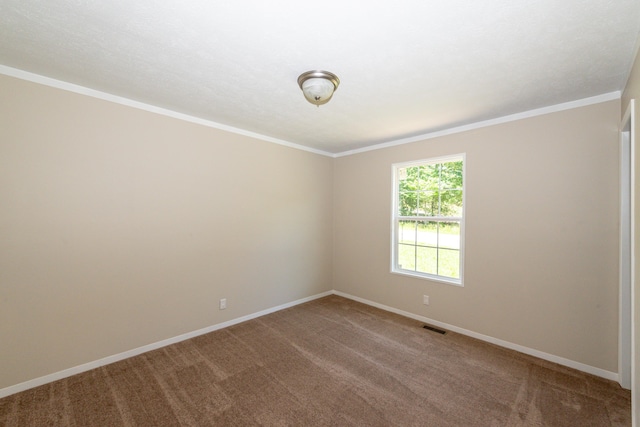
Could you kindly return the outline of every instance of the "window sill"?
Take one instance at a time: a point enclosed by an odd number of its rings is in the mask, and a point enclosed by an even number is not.
[[[392,270],[391,273],[406,276],[437,282],[456,286],[460,287],[464,287],[461,279],[448,278],[441,276],[431,275],[412,271],[408,270]]]

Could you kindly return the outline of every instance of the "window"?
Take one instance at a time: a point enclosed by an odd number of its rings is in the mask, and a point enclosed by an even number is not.
[[[392,272],[438,280],[462,286],[464,211],[464,154],[453,156],[393,165],[393,175],[394,185],[392,225]]]

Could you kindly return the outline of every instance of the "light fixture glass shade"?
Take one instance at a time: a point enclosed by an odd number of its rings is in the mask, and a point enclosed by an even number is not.
[[[315,105],[322,105],[328,102],[339,85],[339,80],[335,74],[324,71],[309,71],[299,76],[298,81],[299,85],[302,90],[305,97],[309,102]]]
[[[302,90],[307,100],[313,104],[320,105],[329,101],[333,95],[334,89],[333,83],[323,78],[312,78],[304,82],[302,86]]]

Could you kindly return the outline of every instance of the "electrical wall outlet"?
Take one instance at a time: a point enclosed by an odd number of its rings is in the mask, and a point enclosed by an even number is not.
[[[423,304],[425,305],[429,305],[429,296],[427,295],[423,295]]]
[[[222,310],[226,309],[227,307],[227,302],[226,298],[221,298],[219,302],[219,309]]]

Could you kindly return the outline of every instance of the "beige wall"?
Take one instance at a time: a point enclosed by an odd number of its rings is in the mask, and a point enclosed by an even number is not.
[[[622,97],[622,114],[624,114],[628,106],[631,99],[635,99],[635,132],[633,144],[635,152],[636,178],[635,187],[635,217],[633,221],[635,225],[635,246],[636,250],[634,263],[635,269],[635,281],[634,285],[635,295],[634,301],[635,305],[634,319],[635,333],[635,358],[634,363],[635,367],[635,375],[632,379],[635,391],[640,391],[640,315],[638,311],[640,308],[640,263],[638,260],[640,244],[640,208],[637,203],[640,201],[640,172],[638,168],[640,164],[640,61],[640,55],[636,55],[635,61],[628,81]],[[636,393],[632,396],[633,402],[635,420],[640,420],[640,396]]]
[[[332,289],[332,158],[325,157],[0,75],[0,339],[0,389],[12,385]],[[228,298],[228,310],[218,311],[219,298]]]
[[[410,144],[338,158],[335,165],[334,289],[462,328],[612,372],[617,372],[618,260],[618,126],[620,115],[620,101],[612,101],[531,118]],[[390,273],[391,164],[395,163],[466,152],[466,224],[465,287],[459,287]],[[422,305],[422,294],[430,295],[430,306]]]
[[[315,294],[334,289],[480,333],[613,372],[617,371],[618,136],[620,102],[614,101],[386,149],[333,159],[0,75],[0,347],[0,389],[15,384]],[[464,152],[467,156],[465,288],[390,274],[391,163]],[[228,298],[229,309],[218,311],[218,299]],[[431,306],[422,306],[422,294],[431,295]]]

